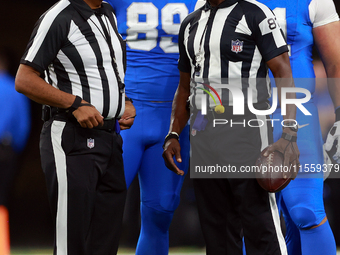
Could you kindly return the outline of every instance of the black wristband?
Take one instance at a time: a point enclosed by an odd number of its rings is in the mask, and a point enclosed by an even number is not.
[[[129,102],[133,103],[133,100],[130,98],[126,96],[125,97],[125,101],[131,101]]]
[[[296,142],[297,140],[297,136],[289,135],[291,134],[285,133],[283,131],[281,138],[282,138],[288,141],[292,142]]]
[[[282,129],[283,130],[284,128],[288,128],[295,132],[299,131],[298,130],[298,126],[296,121],[288,121],[287,124],[283,124]],[[284,123],[286,120],[283,120]]]
[[[73,103],[69,109],[68,107],[69,113],[74,113],[72,112],[76,110],[81,106],[82,98],[78,96],[77,96],[76,97]]]
[[[93,105],[89,103],[80,103],[79,107],[77,108],[84,106],[89,106],[93,107]]]
[[[162,147],[163,147],[164,150],[165,145],[169,140],[175,138],[173,139],[179,140],[179,135],[175,132],[170,132],[165,138],[164,142]]]
[[[336,121],[339,121],[340,119],[340,107],[337,107],[335,111],[336,119]]]

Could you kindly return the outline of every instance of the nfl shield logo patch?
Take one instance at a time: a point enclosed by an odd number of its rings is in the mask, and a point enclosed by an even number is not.
[[[87,141],[87,147],[91,149],[94,148],[95,144],[94,139],[90,138],[88,138]]]
[[[232,40],[232,44],[231,51],[237,53],[242,52],[243,50],[243,44],[244,42],[239,40],[238,38],[236,41]]]
[[[192,136],[196,136],[197,132],[195,129],[192,129],[191,134]]]

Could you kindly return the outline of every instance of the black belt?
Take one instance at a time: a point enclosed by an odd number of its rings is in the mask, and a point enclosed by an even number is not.
[[[104,122],[102,126],[99,125],[93,128],[96,129],[110,131],[114,131],[116,126],[117,121],[116,118],[111,119],[105,120],[104,118]]]
[[[45,122],[53,117],[57,120],[69,121],[75,124],[80,126],[80,125],[76,118],[65,109],[57,108],[44,105],[43,108],[42,118]],[[109,131],[114,131],[116,127],[117,118],[113,118],[111,119],[104,119],[103,125],[101,126],[99,125],[95,127],[92,127],[95,129]]]

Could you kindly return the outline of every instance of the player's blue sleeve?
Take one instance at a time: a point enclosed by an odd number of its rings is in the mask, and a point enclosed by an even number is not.
[[[1,90],[0,99],[0,109],[2,109],[0,114],[1,118],[0,127],[0,141],[10,143],[13,149],[17,152],[21,152],[25,146],[29,135],[30,127],[30,108],[29,99],[25,96],[15,91],[14,84],[14,79],[8,75],[0,75],[0,92]]]

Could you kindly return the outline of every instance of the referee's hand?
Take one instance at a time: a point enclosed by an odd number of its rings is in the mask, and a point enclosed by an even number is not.
[[[291,142],[286,140],[282,138],[279,139],[279,140],[270,146],[264,155],[264,156],[268,156],[268,155],[276,150],[280,152],[284,155],[284,166],[287,166],[292,174],[292,175],[291,179],[295,179],[299,171],[300,167],[299,157],[300,153],[298,148],[296,142]]]
[[[169,139],[164,146],[164,150],[162,155],[165,163],[166,167],[177,174],[182,176],[184,175],[184,171],[179,169],[175,163],[173,159],[174,155],[175,157],[177,162],[181,163],[182,161],[180,153],[181,149],[180,145],[177,139]]]
[[[104,118],[97,109],[93,106],[82,106],[75,110],[73,113],[74,116],[83,128],[91,128],[95,127],[99,125],[103,125],[104,123]],[[84,100],[82,100],[82,103],[89,103]]]
[[[136,117],[136,110],[134,106],[131,101],[125,101],[125,109],[124,113],[120,119],[119,121],[120,129],[123,130],[129,129],[133,125],[135,117]]]

